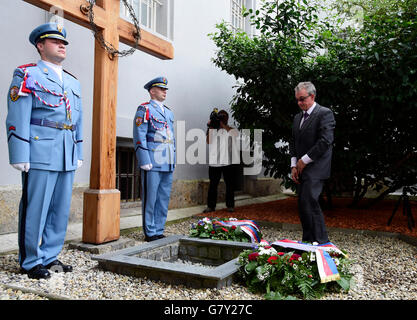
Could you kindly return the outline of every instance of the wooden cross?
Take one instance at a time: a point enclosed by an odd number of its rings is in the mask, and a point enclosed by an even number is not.
[[[117,89],[118,77],[118,58],[111,55],[95,40],[94,85],[91,164],[90,177],[90,188],[84,193],[83,214],[83,232],[82,241],[88,243],[99,244],[119,239],[120,235],[120,192],[115,187],[116,180],[115,171]],[[94,9],[94,22],[101,31],[105,41],[112,44],[117,51],[119,41],[131,46],[135,44],[134,32],[136,32],[135,26],[120,17],[120,0],[97,0]],[[89,4],[86,0],[23,0],[42,9],[49,11],[51,7],[61,7],[65,18],[87,28],[91,28],[88,17],[85,10]],[[173,59],[173,53],[172,44],[148,32],[141,30],[141,39],[138,49],[162,59]]]

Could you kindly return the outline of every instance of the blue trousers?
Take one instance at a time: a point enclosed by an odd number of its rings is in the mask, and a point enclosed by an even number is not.
[[[172,184],[173,172],[149,171],[141,170],[142,194],[142,224],[145,237],[150,237],[163,234],[168,212],[168,208]]]
[[[28,270],[39,264],[46,265],[57,259],[58,255],[62,249],[64,243],[70,209],[72,194],[72,189],[75,171],[62,172],[30,169],[28,173],[22,173],[22,182],[23,186],[22,195],[19,208],[19,230],[18,234],[19,248],[19,259],[20,265],[23,269]]]

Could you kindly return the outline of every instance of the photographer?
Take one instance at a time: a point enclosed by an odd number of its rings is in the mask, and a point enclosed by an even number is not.
[[[237,165],[240,160],[239,156],[238,139],[239,134],[237,129],[230,127],[228,124],[229,114],[224,110],[217,112],[215,108],[210,117],[208,124],[206,141],[209,146],[209,177],[210,181],[207,202],[207,207],[203,212],[205,213],[215,211],[217,200],[217,189],[222,173],[226,188],[226,205],[229,212],[234,212],[234,199],[235,183],[237,172]]]

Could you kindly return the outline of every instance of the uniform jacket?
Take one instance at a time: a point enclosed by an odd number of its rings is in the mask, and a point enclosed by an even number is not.
[[[133,126],[133,134],[135,151],[139,167],[146,164],[152,164],[152,171],[174,171],[176,159],[175,150],[174,116],[172,111],[168,107],[164,106],[164,112],[162,112],[159,106],[152,101],[150,101],[139,106],[135,115]]]
[[[294,118],[292,130],[292,139],[290,142],[290,156],[299,159],[306,154],[314,161],[306,166],[302,173],[302,178],[319,179],[326,179],[330,177],[332,152],[334,137],[335,120],[333,113],[330,109],[317,104],[313,111],[300,128],[300,123],[304,112],[298,113]]]
[[[37,65],[33,64],[19,67],[15,69],[8,96],[8,114],[6,120],[6,128],[7,132],[10,164],[30,162],[30,168],[54,171],[71,171],[76,169],[78,160],[83,160],[82,141],[83,137],[82,130],[82,110],[80,82],[66,71],[62,73],[63,80],[61,81],[56,73],[40,61]],[[25,76],[25,72],[50,92],[48,92],[37,84],[32,86],[39,99],[31,92],[26,96],[18,96],[19,89]],[[74,124],[76,130],[60,129],[31,124],[31,119],[39,119],[69,125]],[[67,120],[66,103],[61,100],[63,96],[67,97],[70,105],[71,113],[71,120]],[[57,107],[47,106],[40,99],[52,105],[62,104]],[[53,91],[56,95],[49,93]]]

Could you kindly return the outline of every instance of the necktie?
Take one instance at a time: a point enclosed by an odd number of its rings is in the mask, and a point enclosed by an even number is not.
[[[309,115],[308,112],[304,112],[303,114],[303,118],[300,124],[300,128],[304,126],[304,124],[307,119]]]

